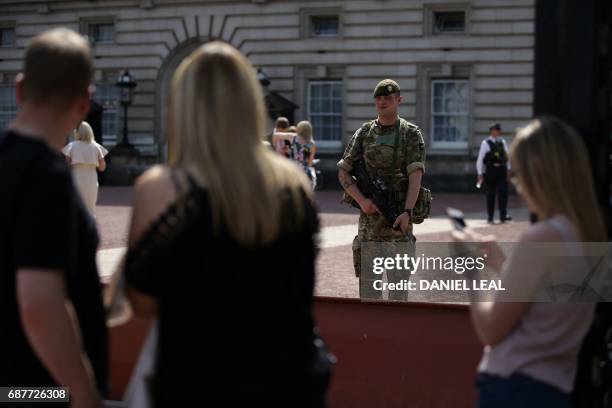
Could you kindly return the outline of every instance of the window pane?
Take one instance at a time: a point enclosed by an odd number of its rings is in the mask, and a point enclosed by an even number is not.
[[[459,95],[460,98],[467,98],[468,94],[468,87],[466,83],[462,83],[457,85],[457,91]]]
[[[0,111],[11,111],[16,108],[15,97],[15,87],[12,85],[2,85],[0,88]]]
[[[321,117],[311,115],[311,125],[313,126],[313,133],[317,133],[316,132],[314,129],[320,129],[322,125],[321,121]]]
[[[341,116],[334,116],[333,119],[333,124],[334,128],[341,129]]]
[[[317,113],[322,111],[322,100],[320,99],[311,99],[310,107],[310,111],[314,113]]]
[[[0,29],[0,45],[4,47],[12,47],[14,44],[14,39],[15,35],[14,28],[2,28],[4,29]]]
[[[434,12],[434,32],[438,33],[459,32],[465,32],[465,12],[461,11],[454,12]]]
[[[339,99],[334,99],[333,102],[332,111],[335,113],[340,113],[342,109],[342,101]]]
[[[114,33],[114,25],[106,23],[104,24],[91,24],[89,27],[89,33],[90,41],[97,43],[110,43],[113,41]]]
[[[5,129],[10,122],[15,118],[17,111],[17,106],[15,96],[15,86],[11,84],[12,85],[0,85],[0,130]]]
[[[441,98],[438,98],[434,97],[433,109],[433,113],[437,113],[442,111],[442,107],[443,107]]]
[[[326,83],[321,86],[322,88],[322,97],[327,99],[331,98],[331,85],[328,83]]]
[[[467,142],[468,138],[468,117],[466,116],[458,116],[460,117],[456,117],[456,126],[455,128],[457,133],[456,140],[457,141],[462,141]]]
[[[333,89],[333,95],[331,95],[335,98],[341,98],[342,96],[342,88],[340,84],[334,84]]]
[[[101,24],[99,27],[99,41],[104,42],[111,42],[113,39],[113,26],[109,24]]]
[[[321,96],[320,93],[321,87],[315,84],[311,84],[310,90],[310,94],[311,98],[317,98]]]
[[[448,98],[450,94],[451,95],[455,88],[455,84],[450,82],[446,82],[444,85],[444,89],[445,97],[447,97]]]
[[[439,127],[435,127],[434,130],[434,140],[437,141],[441,141],[442,139],[443,133],[443,129]]]
[[[323,101],[322,108],[322,112],[330,112],[331,114],[331,100],[329,99],[324,99]]]
[[[435,82],[433,85],[434,96],[437,97],[442,97],[444,90],[444,84],[442,83]]]
[[[311,36],[337,36],[339,32],[339,20],[338,16],[311,16]]]

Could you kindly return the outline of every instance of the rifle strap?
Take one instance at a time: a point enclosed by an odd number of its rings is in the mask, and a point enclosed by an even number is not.
[[[398,146],[400,133],[400,122],[399,117],[397,123],[395,130],[394,149],[394,150],[391,169],[392,169],[392,174],[394,175],[396,163],[397,163],[398,150]]]
[[[389,195],[389,201],[391,205],[395,207],[395,202],[393,199],[393,193],[392,189],[395,184],[395,172],[396,168],[399,145],[400,127],[400,120],[398,116],[398,120],[395,129],[394,149],[392,162],[391,169],[391,178],[389,187],[388,191]]]

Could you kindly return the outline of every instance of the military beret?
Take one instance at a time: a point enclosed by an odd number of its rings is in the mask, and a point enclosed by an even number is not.
[[[498,123],[492,123],[491,125],[490,123],[489,130],[491,130],[495,129],[501,131],[501,125]]]
[[[400,88],[399,84],[395,81],[390,79],[384,79],[377,84],[374,90],[373,97],[380,96],[385,96],[390,95],[397,92],[398,93],[400,92]]]

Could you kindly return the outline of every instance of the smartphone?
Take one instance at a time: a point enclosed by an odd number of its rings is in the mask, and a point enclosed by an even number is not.
[[[464,215],[462,211],[455,208],[449,207],[448,207],[446,211],[448,216],[456,230],[462,230],[466,227],[466,223],[464,219]]]

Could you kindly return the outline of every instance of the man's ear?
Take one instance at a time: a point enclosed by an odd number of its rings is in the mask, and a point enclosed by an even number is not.
[[[24,101],[24,77],[23,73],[19,73],[16,77],[15,96],[17,105],[22,105]]]
[[[398,98],[398,104],[401,104],[403,101],[403,96],[399,95]]]

